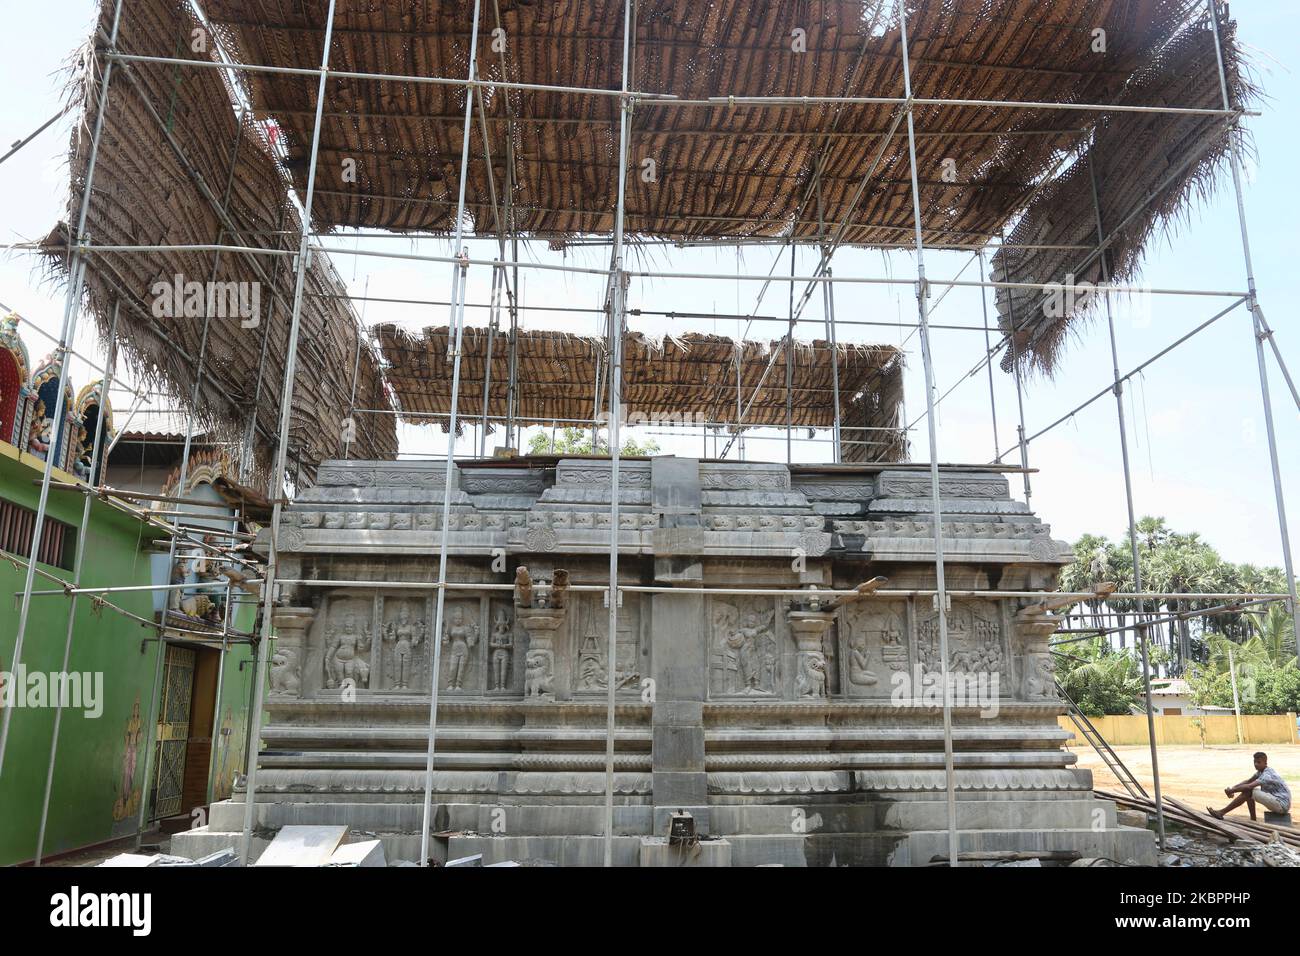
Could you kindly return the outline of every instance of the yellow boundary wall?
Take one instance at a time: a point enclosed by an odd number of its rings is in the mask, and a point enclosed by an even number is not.
[[[1156,715],[1154,719],[1156,743],[1163,745],[1238,744],[1237,718],[1233,715],[1215,714],[1201,717]],[[1297,733],[1297,714],[1291,712],[1277,715],[1242,715],[1241,720],[1242,744],[1300,744]],[[1111,746],[1148,744],[1147,716],[1143,715],[1110,715],[1088,719]],[[1087,746],[1071,719],[1063,715],[1058,718],[1061,728],[1076,735],[1072,746]],[[1198,722],[1204,726],[1204,742],[1201,733]]]

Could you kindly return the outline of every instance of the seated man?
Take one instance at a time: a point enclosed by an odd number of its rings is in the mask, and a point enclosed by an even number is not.
[[[1267,765],[1267,754],[1258,751],[1253,758],[1256,773],[1241,783],[1225,789],[1227,797],[1236,797],[1221,810],[1207,808],[1209,813],[1217,819],[1222,819],[1226,813],[1246,802],[1251,820],[1256,820],[1256,803],[1260,804],[1268,811],[1284,814],[1289,812],[1291,797],[1289,789],[1279,774]]]

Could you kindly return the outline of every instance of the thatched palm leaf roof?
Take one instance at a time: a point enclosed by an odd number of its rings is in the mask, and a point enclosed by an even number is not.
[[[896,107],[890,104],[780,106],[702,105],[686,108],[641,101],[633,114],[626,222],[632,234],[678,236],[817,235],[816,205],[795,216],[823,145],[829,143],[821,190],[828,222],[850,218],[849,242],[885,246],[912,242],[906,135],[896,134],[863,201],[850,213],[850,197],[870,165]],[[701,100],[713,96],[903,96],[901,45],[894,0],[737,0],[709,5],[688,0],[642,0],[638,5],[632,89]],[[927,0],[910,4],[909,36],[916,96],[1072,103],[1115,101],[1132,75],[1175,35],[1197,5],[1187,0]],[[449,230],[456,202],[465,95],[457,87],[346,79],[333,81],[322,135],[315,217],[320,225]],[[927,242],[980,241],[995,235],[1060,152],[1082,142],[1091,116],[1083,112],[924,106],[917,110],[918,159]],[[611,230],[617,182],[617,99],[546,91],[490,91],[489,137],[498,193],[504,188],[507,118],[513,116],[517,223],[524,232],[556,238]],[[486,79],[619,89],[624,0],[556,0],[548,3],[499,3],[508,46],[505,62],[488,48],[495,19],[487,4],[480,29],[479,74]],[[471,1],[366,3],[341,0],[335,17],[332,69],[460,78],[468,75]],[[319,65],[327,0],[207,0],[204,7],[242,60],[312,69]],[[247,77],[253,102],[287,131],[300,164],[293,171],[299,192],[305,187],[315,91],[312,77],[257,73]],[[480,128],[472,133],[467,210],[479,231],[494,224]],[[356,159],[361,180],[354,186],[340,182],[341,160]],[[943,159],[958,162],[956,182],[942,181]],[[1106,29],[1106,53],[1093,52],[1093,30]],[[644,160],[656,162],[656,183],[641,181]],[[807,52],[794,52],[794,30],[805,30]]]
[[[275,249],[274,230],[297,231],[300,223],[288,199],[286,179],[267,151],[262,131],[250,117],[241,128],[221,73],[148,64],[115,67],[86,228],[94,245],[197,244],[221,242]],[[124,356],[141,382],[164,391],[177,402],[188,406],[203,345],[204,318],[157,316],[154,283],[175,281],[259,283],[259,325],[246,328],[238,316],[214,317],[209,323],[195,430],[237,441],[254,406],[260,427],[258,469],[265,474],[277,429],[294,279],[290,261],[223,253],[214,272],[214,253],[171,251],[91,255],[85,293],[102,335],[108,333],[114,299],[122,299],[117,331]],[[317,462],[340,452],[340,421],[348,409],[360,324],[344,296],[346,287],[325,258],[316,257],[307,272],[289,449],[311,475]],[[194,21],[186,6],[170,0],[127,3],[120,29],[118,48],[132,54],[172,56],[182,41],[187,56]],[[80,207],[98,101],[99,76],[89,70],[78,78],[72,94],[82,100],[82,121],[73,133],[68,221],[74,222]],[[377,458],[394,457],[397,445],[392,416],[369,416],[358,424],[355,453]],[[374,351],[363,338],[357,393],[359,406],[383,407],[386,400]],[[61,224],[45,243],[51,266],[62,274],[67,266],[67,227]],[[199,185],[200,179],[220,203],[230,182],[227,212],[238,232],[231,235]],[[257,371],[266,334],[266,368],[259,392]],[[102,10],[101,25],[108,30],[114,4]],[[182,154],[168,141],[168,130]]]
[[[622,407],[629,421],[736,423],[736,341],[725,337],[691,333],[658,341],[635,333],[624,338]],[[594,388],[598,371],[609,366],[606,340],[558,332],[525,330],[518,333],[518,421],[544,425],[556,420],[590,420],[596,410]],[[448,328],[429,328],[414,336],[391,324],[374,327],[387,365],[386,374],[402,408],[416,422],[429,422],[419,413],[444,415],[450,412],[452,366],[448,359]],[[891,346],[840,345],[835,351],[841,402],[847,424],[851,407],[857,424],[881,430],[871,438],[893,453],[901,450],[897,412],[902,399],[902,352]],[[770,343],[745,341],[739,351],[743,426],[786,425],[786,357],[779,340]],[[792,424],[797,427],[830,427],[834,421],[832,350],[825,341],[796,342],[793,353]],[[480,420],[489,335],[486,328],[465,329],[457,410],[462,422]],[[505,336],[494,336],[488,403],[489,417],[506,416],[509,369]],[[608,410],[607,388],[599,411]]]
[[[1012,244],[1061,245],[1098,244],[1096,208],[1099,204],[1103,230],[1115,237],[1102,257],[1075,249],[1045,249],[1028,254],[1012,249],[1000,250],[993,259],[993,278],[999,281],[1068,283],[1075,282],[1126,284],[1138,279],[1143,251],[1153,235],[1186,213],[1191,200],[1205,196],[1227,161],[1230,135],[1243,138],[1219,117],[1121,113],[1100,116],[1091,140],[1082,146],[1079,160],[1038,194],[1026,213],[1007,237]],[[1221,108],[1222,96],[1212,32],[1204,25],[1182,32],[1135,78],[1117,102]],[[1074,296],[1076,307],[1059,314],[1067,296],[1037,290],[997,289],[997,304],[1002,332],[1014,335],[1015,348],[1006,350],[1001,365],[1009,370],[1014,362],[1052,372],[1073,321],[1102,307],[1103,298]],[[1224,45],[1231,102],[1240,108],[1257,94],[1243,75],[1235,42]],[[1220,27],[1231,38],[1233,26],[1229,21]]]

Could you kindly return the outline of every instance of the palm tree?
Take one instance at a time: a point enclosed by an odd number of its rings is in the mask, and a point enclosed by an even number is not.
[[[1253,611],[1247,615],[1254,633],[1247,643],[1257,641],[1268,661],[1276,667],[1297,667],[1294,622],[1284,602],[1277,602],[1268,606],[1267,611]]]

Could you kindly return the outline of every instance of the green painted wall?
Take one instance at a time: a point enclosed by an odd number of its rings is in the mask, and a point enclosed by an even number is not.
[[[102,673],[102,714],[90,716],[80,709],[64,708],[44,849],[45,857],[134,833],[142,794],[146,748],[151,737],[148,722],[158,642],[141,643],[154,631],[109,609],[96,613],[87,597],[78,600],[69,672]],[[35,853],[55,712],[50,706],[14,709],[7,752],[0,778],[0,866],[26,861]],[[152,584],[148,545],[152,532],[141,522],[97,501],[92,508],[81,584],[86,587]],[[248,647],[238,646],[227,655],[220,714],[228,732],[215,741],[225,778],[220,791],[228,792],[231,773],[242,766],[252,664],[240,669],[239,660],[249,658]],[[58,671],[62,664],[69,598],[60,596],[33,598],[22,659],[28,673]],[[18,460],[11,446],[0,444],[0,497],[34,509],[38,500],[39,463],[28,457]],[[25,572],[0,556],[0,670],[12,671],[18,615],[11,596],[23,588]],[[78,493],[50,491],[49,515],[74,526],[80,523],[83,500]],[[110,601],[146,619],[154,619],[150,591],[112,594]],[[237,630],[249,630],[255,610],[245,606],[234,622]],[[40,566],[68,580],[72,572]],[[37,590],[57,586],[37,576]]]

